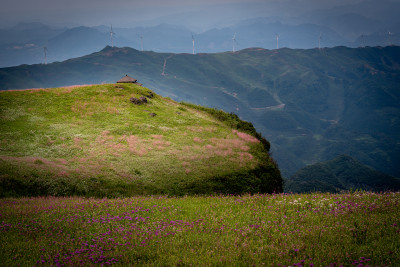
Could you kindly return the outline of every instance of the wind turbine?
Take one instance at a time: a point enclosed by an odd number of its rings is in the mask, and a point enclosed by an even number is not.
[[[233,54],[235,51],[236,37],[236,33],[235,31],[233,38],[232,37],[233,47]]]
[[[361,47],[364,48],[365,46],[365,36],[363,33],[361,36]]]
[[[193,35],[192,33],[192,38],[193,52],[192,50],[194,56],[195,52],[195,40]]]
[[[391,40],[391,36],[394,34],[390,31],[388,31],[388,43],[390,47],[392,45]]]
[[[279,34],[277,33],[275,33],[277,42],[277,49],[279,49]]]
[[[43,46],[44,53],[44,57],[45,61],[44,64],[47,64],[47,54],[48,50],[46,46],[44,48]]]
[[[140,35],[141,43],[141,50],[143,53],[143,37],[144,36]]]
[[[113,42],[113,34],[116,34],[113,32],[112,23],[111,25],[110,36],[112,47],[114,47]]]
[[[321,33],[319,36],[318,48],[321,49],[321,45],[322,35]]]

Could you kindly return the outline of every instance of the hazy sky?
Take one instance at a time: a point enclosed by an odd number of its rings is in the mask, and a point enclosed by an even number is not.
[[[101,25],[108,25],[112,23],[117,26],[138,26],[133,24],[150,23],[151,21],[160,22],[164,17],[167,22],[173,20],[173,16],[177,16],[177,20],[181,14],[204,10],[204,22],[211,20],[218,22],[219,15],[223,21],[227,18],[236,19],[264,16],[292,16],[297,13],[301,14],[309,10],[332,7],[336,5],[356,3],[361,2],[361,0],[139,0],[18,0],[1,0],[0,17],[0,26],[10,26],[19,22],[40,22],[57,26],[61,26],[65,25],[69,26],[84,25],[88,26]],[[209,12],[217,6],[220,8],[217,13]],[[368,0],[371,1],[382,1],[380,0]]]

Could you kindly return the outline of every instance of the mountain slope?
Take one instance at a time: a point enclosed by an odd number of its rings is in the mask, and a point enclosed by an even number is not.
[[[282,191],[282,179],[276,165],[268,153],[269,143],[259,135],[251,124],[240,120],[236,116],[212,109],[186,104],[182,104],[160,97],[148,89],[135,85],[108,85],[76,86],[43,90],[7,91],[0,92],[0,196],[54,195],[125,196],[140,194],[169,194],[173,195],[223,193],[265,192]],[[146,102],[139,105],[134,104],[129,100],[133,97],[138,99],[145,97]]]
[[[346,155],[340,155],[330,161],[324,162],[305,167],[294,174],[291,178],[286,181],[285,191],[290,192],[311,192],[315,191],[326,192],[336,192],[344,190],[353,190],[358,189],[378,191],[394,190],[395,191],[400,190],[400,179],[384,174],[373,169]]]
[[[47,65],[24,66],[0,69],[0,88],[5,89],[33,87],[51,87],[75,84],[89,84],[115,81],[125,74],[130,74],[149,87],[153,88],[156,92],[180,101],[187,101],[236,113],[245,120],[250,121],[271,141],[273,152],[285,177],[289,177],[302,167],[321,161],[329,160],[339,154],[347,154],[380,171],[396,176],[400,176],[399,162],[400,158],[400,92],[398,88],[400,81],[400,47],[370,47],[355,49],[340,47],[329,49],[293,50],[289,49],[269,50],[254,48],[232,53],[204,54],[163,54],[151,52],[141,52],[128,48],[115,48],[107,47],[101,51],[84,57]]]

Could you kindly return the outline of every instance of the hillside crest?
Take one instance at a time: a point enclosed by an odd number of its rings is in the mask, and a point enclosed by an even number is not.
[[[0,182],[3,196],[42,195],[126,196],[141,194],[159,194],[182,195],[188,194],[282,192],[282,179],[278,168],[268,153],[269,143],[257,133],[251,123],[240,120],[236,115],[223,112],[219,110],[178,102],[160,96],[148,89],[134,84],[105,84],[88,86],[74,86],[50,89],[1,92],[0,105],[2,127],[0,131],[1,148],[0,153]],[[132,98],[144,100],[134,105]]]

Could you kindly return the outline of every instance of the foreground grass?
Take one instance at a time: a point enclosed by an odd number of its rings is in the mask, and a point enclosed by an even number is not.
[[[107,265],[111,264],[165,266],[187,265],[200,266],[215,265],[230,266],[234,265],[301,266],[396,266],[400,264],[400,193],[350,193],[346,194],[297,194],[191,197],[174,198],[160,196],[113,199],[57,198],[0,199],[0,261],[2,266],[38,266]]]

